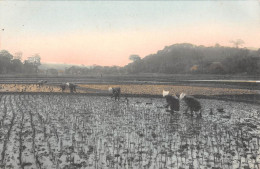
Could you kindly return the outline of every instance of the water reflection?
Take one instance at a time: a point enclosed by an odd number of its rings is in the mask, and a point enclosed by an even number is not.
[[[171,134],[176,134],[177,132],[180,136],[188,138],[193,138],[197,136],[199,136],[200,132],[201,132],[203,119],[195,116],[190,116],[192,115],[188,113],[184,113],[178,112],[176,113],[174,113],[169,116],[170,117],[169,122],[167,128],[167,132]]]

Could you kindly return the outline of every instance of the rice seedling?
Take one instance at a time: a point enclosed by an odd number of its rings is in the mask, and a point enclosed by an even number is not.
[[[6,168],[104,168],[163,168],[235,168],[259,168],[260,155],[259,148],[259,117],[257,113],[259,106],[242,103],[199,99],[204,108],[203,118],[196,118],[184,113],[185,106],[180,104],[180,111],[173,114],[166,112],[163,106],[165,100],[161,98],[152,99],[148,98],[128,98],[128,104],[122,99],[116,102],[108,97],[67,95],[54,95],[2,94],[0,102],[0,130],[1,134],[0,145],[0,165]],[[225,112],[218,112],[218,104],[222,105]],[[225,114],[231,116],[226,119]]]

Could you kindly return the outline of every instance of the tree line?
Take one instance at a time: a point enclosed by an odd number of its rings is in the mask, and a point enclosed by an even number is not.
[[[147,56],[143,58],[137,55],[131,55],[129,58],[132,62],[127,65],[123,67],[111,66],[113,67],[103,66],[94,66],[89,68],[71,67],[66,69],[65,73],[68,74],[103,74],[127,74],[150,73],[182,74],[250,74],[254,75],[256,74],[260,74],[260,49],[256,50],[251,50],[244,48],[239,48],[239,46],[233,47],[225,47],[218,44],[212,47],[198,46],[192,44],[186,43],[181,44],[175,44],[170,46],[166,46],[163,50],[159,50],[156,54],[152,54]]]
[[[176,44],[168,46],[154,54],[151,54],[143,58],[138,55],[131,55],[129,58],[132,62],[127,65],[122,67],[116,66],[102,66],[96,65],[88,67],[74,66],[67,68],[62,72],[62,75],[99,75],[101,76],[105,74],[127,74],[150,73],[182,74],[249,74],[253,75],[260,74],[260,49],[256,50],[252,50],[245,48],[239,48],[239,46],[233,47],[225,47],[218,44],[212,47],[198,46],[187,43]],[[11,55],[8,51],[4,50],[0,52],[0,74],[11,73],[39,73],[40,57],[37,53],[23,62],[19,57]],[[58,71],[54,69],[48,70],[49,74],[57,75]]]
[[[33,56],[29,57],[25,60],[22,63],[21,56],[22,58],[22,53],[20,52],[16,53],[15,56],[11,54],[6,50],[1,50],[0,53],[0,74],[35,74],[39,72],[38,66],[42,63],[40,61],[41,59],[39,55],[40,54],[34,54]]]

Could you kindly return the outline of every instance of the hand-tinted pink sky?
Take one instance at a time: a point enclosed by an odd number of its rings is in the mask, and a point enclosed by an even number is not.
[[[143,57],[156,52],[167,46],[177,43],[191,43],[197,45],[213,46],[217,43],[224,46],[232,46],[230,40],[243,39],[246,47],[260,48],[260,6],[258,1],[197,1],[193,2],[189,1],[182,2],[178,1],[168,1],[164,2],[154,1],[147,1],[143,2],[133,1],[100,1],[96,2],[90,1],[49,1],[45,2],[41,1],[21,1],[17,2],[5,1],[0,1],[0,27],[2,30],[0,36],[0,49],[5,49],[13,53],[22,51],[24,60],[35,53],[39,53],[43,62],[77,64],[91,65],[95,64],[102,65],[116,65],[123,66],[130,62],[128,58],[131,54],[137,54]]]

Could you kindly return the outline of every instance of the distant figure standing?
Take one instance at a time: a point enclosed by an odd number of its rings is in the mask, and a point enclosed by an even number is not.
[[[166,99],[167,105],[164,107],[168,108],[170,107],[171,112],[174,113],[175,111],[179,111],[180,109],[180,104],[179,100],[177,96],[173,96],[169,95],[169,91],[164,91],[163,89],[163,97],[167,98]]]
[[[121,93],[121,91],[120,87],[116,88],[109,87],[108,91],[109,89],[109,92],[112,92],[112,94],[111,98],[115,97],[116,98],[114,99],[119,101]]]
[[[66,84],[69,88],[70,89],[70,93],[76,92],[76,85],[72,83],[68,83],[68,81]]]
[[[76,85],[71,83],[70,84],[69,86],[70,90],[71,93],[76,92]]]
[[[190,108],[191,115],[193,116],[193,112],[198,112],[199,110],[200,114],[199,114],[201,118],[202,116],[201,112],[201,108],[202,108],[200,103],[197,99],[192,96],[189,96],[184,93],[181,93],[180,98],[180,100],[184,100],[187,106],[187,108],[185,112],[186,114]]]
[[[66,88],[66,84],[61,84],[60,87],[62,92],[64,92]]]

